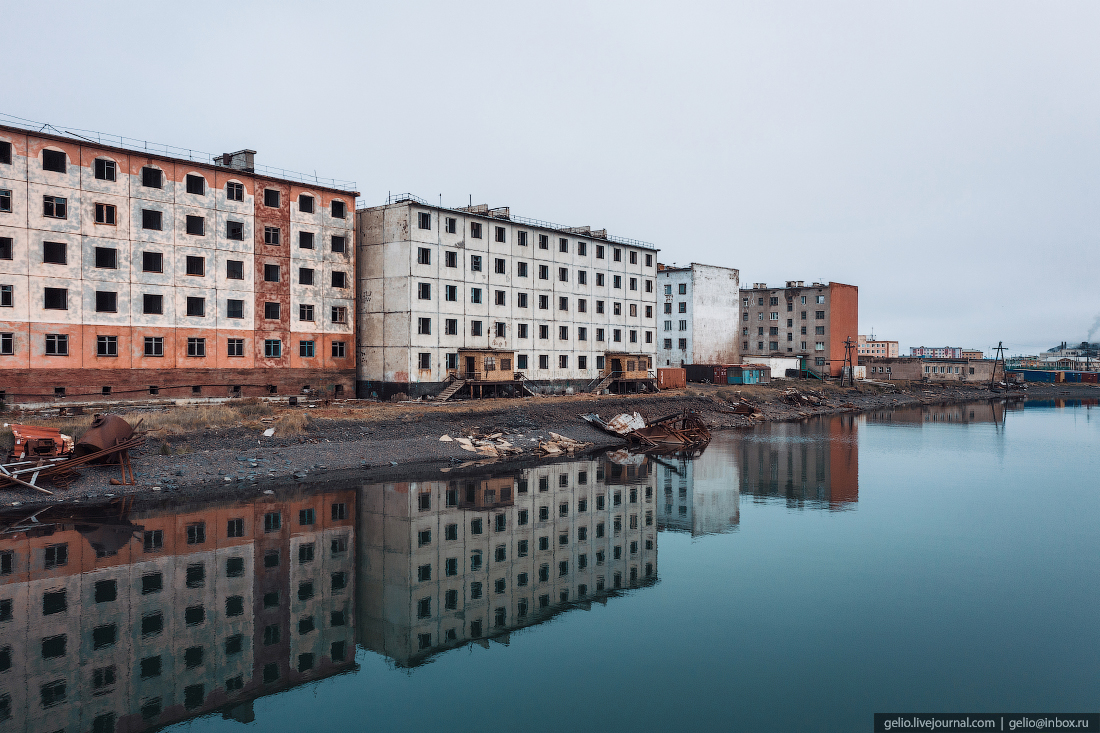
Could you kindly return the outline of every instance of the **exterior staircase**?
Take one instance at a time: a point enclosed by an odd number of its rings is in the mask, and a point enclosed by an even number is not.
[[[616,372],[610,373],[596,384],[590,391],[592,393],[599,393],[614,381],[616,377]]]
[[[456,379],[447,386],[442,392],[437,395],[436,399],[439,401],[446,401],[459,391],[463,387],[467,384],[467,381],[462,379]]]

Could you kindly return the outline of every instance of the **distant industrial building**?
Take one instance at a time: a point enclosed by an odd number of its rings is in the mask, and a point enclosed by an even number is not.
[[[803,359],[809,368],[833,376],[840,376],[844,366],[846,340],[851,339],[853,363],[857,357],[856,349],[858,334],[858,290],[856,286],[839,283],[816,283],[806,286],[803,281],[788,281],[783,288],[769,288],[766,283],[754,283],[753,288],[741,289],[741,361],[750,362],[755,357],[795,355]]]
[[[976,349],[962,349],[961,353],[961,357],[965,359],[970,359],[977,360],[984,359],[984,352]]]
[[[349,396],[354,378],[354,185],[257,169],[251,149],[214,157],[174,149],[158,152],[88,139],[0,126],[0,397],[13,402],[55,397],[230,396],[299,392],[304,388]]]
[[[865,335],[859,335],[857,343],[858,356],[877,356],[881,357],[894,358],[899,356],[899,341],[893,341],[876,339],[873,335],[869,337]]]
[[[616,237],[589,227],[565,227],[513,216],[507,207],[491,209],[483,204],[449,210],[404,193],[385,205],[359,210],[358,281],[358,394],[362,397],[405,393],[411,397],[438,394],[456,381],[473,390],[517,387],[559,389],[632,388],[651,379],[656,353],[656,248],[648,243]]]
[[[739,272],[735,269],[693,263],[686,267],[670,267],[658,263],[657,284],[661,311],[658,332],[657,366],[681,366],[695,364],[738,364],[738,338],[735,326],[740,320]]]
[[[861,356],[858,363],[866,368],[866,376],[870,379],[887,379],[917,381],[988,382],[991,378],[996,361],[979,359],[912,357],[888,358]]]

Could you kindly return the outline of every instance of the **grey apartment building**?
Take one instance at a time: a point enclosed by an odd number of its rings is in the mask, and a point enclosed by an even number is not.
[[[440,392],[449,375],[459,371],[459,351],[515,352],[513,368],[535,383],[583,389],[597,380],[609,356],[630,354],[633,362],[652,368],[656,350],[656,248],[648,243],[616,237],[589,227],[565,227],[511,215],[510,210],[482,205],[452,209],[430,204],[411,195],[402,195],[389,204],[358,210],[357,308],[358,314],[358,393],[362,396],[404,392],[412,397]]]

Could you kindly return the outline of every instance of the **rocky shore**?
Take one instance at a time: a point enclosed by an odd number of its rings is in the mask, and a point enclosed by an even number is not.
[[[126,494],[218,495],[252,486],[262,490],[275,486],[354,480],[407,480],[507,463],[536,460],[534,450],[552,431],[589,444],[596,450],[622,446],[623,442],[590,426],[579,416],[595,412],[606,418],[633,410],[650,420],[687,410],[697,411],[712,430],[747,429],[760,422],[803,420],[825,415],[909,406],[989,400],[1099,397],[1100,390],[1091,385],[1031,385],[1028,391],[995,392],[983,387],[916,384],[905,388],[861,384],[859,390],[805,382],[779,382],[763,386],[692,385],[687,389],[640,395],[589,395],[469,401],[442,404],[430,402],[346,402],[267,408],[270,416],[242,424],[199,427],[184,432],[150,431],[146,445],[133,456],[136,486],[110,486],[109,479],[119,476],[118,467],[88,467],[69,489],[56,489],[53,498],[28,490],[0,490],[0,506],[93,500]],[[458,442],[439,438],[501,433],[524,453],[495,461],[465,450]],[[36,424],[34,415],[6,414],[3,420]],[[301,425],[299,434],[280,435],[280,424]],[[752,406],[753,414],[734,414],[738,404]],[[188,407],[163,407],[158,410],[184,410]],[[263,435],[273,423],[275,435]]]

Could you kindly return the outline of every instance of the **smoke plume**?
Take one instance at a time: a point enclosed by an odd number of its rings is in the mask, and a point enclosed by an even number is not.
[[[1093,337],[1100,329],[1100,314],[1098,314],[1092,325],[1089,330],[1087,336],[1087,341],[1092,344],[1093,341]]]

